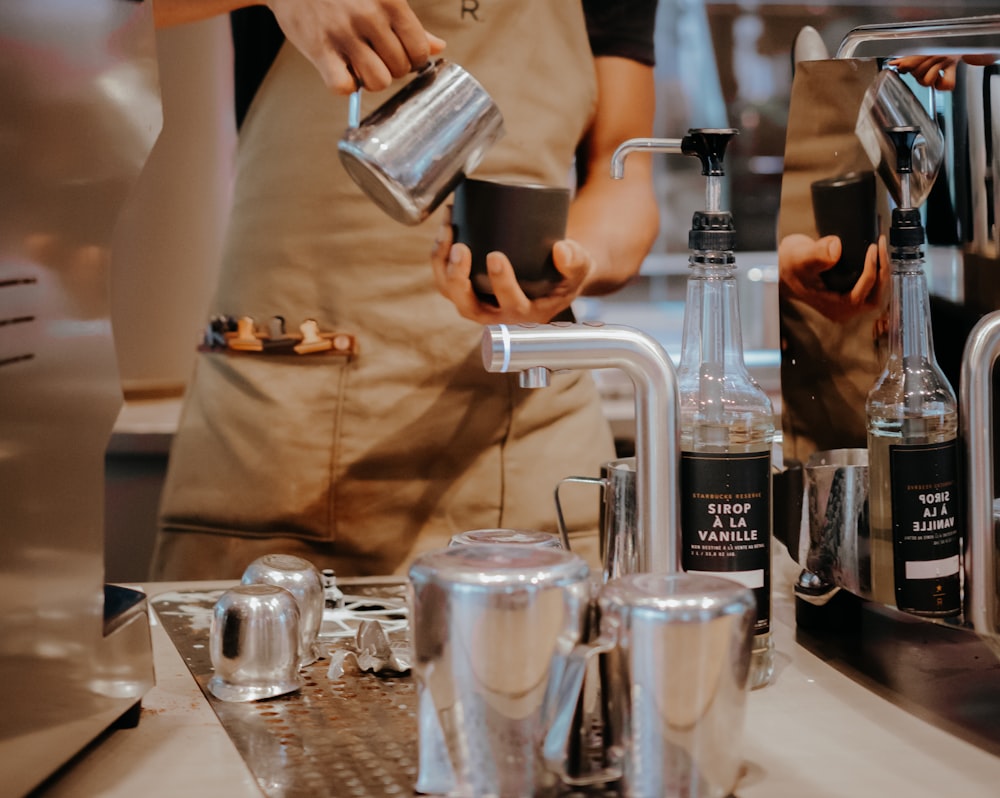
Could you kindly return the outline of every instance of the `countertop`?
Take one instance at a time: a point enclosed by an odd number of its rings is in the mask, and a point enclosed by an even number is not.
[[[746,768],[736,794],[740,798],[864,798],[868,796],[904,795],[908,798],[995,798],[1000,788],[1000,758],[903,708],[897,698],[874,682],[852,676],[842,663],[818,655],[797,640],[791,591],[776,590],[773,628],[776,645],[776,673],[772,684],[749,694],[744,743]],[[240,798],[263,795],[168,636],[155,618],[152,631],[157,684],[146,696],[137,728],[115,730],[97,741],[39,792],[47,798],[176,798]],[[158,583],[139,586],[151,597],[166,591],[225,587],[225,583]],[[783,553],[774,584],[791,585],[798,567]],[[1000,681],[1000,670],[994,668],[987,675]]]

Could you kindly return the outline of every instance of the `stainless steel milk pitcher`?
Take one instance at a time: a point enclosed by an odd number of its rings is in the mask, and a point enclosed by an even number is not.
[[[502,114],[491,96],[471,74],[456,64],[438,58],[424,67],[401,90],[359,122],[360,91],[353,95],[349,125],[338,145],[340,159],[346,171],[372,201],[396,221],[414,226],[426,219],[453,190],[460,180],[480,163],[484,154],[504,133]]]
[[[599,594],[600,636],[595,642],[579,646],[567,660],[542,749],[547,765],[571,785],[622,780],[622,794],[633,798],[721,798],[730,795],[738,779],[742,762],[742,739],[756,603],[752,591],[732,580],[709,575],[680,573],[676,574],[631,574],[606,583]],[[598,655],[606,659],[607,676],[603,698],[607,719],[603,734],[606,768],[577,779],[565,768],[570,759],[567,743],[573,736],[578,698],[590,662]]]
[[[590,604],[589,568],[583,558],[561,549],[516,545],[462,545],[423,554],[415,560],[409,571],[413,620],[414,670],[436,710],[455,781],[450,795],[505,798],[532,798],[559,784],[542,763],[538,743],[548,716],[554,679],[562,672],[563,662],[582,638]]]
[[[579,483],[601,486],[599,513],[599,546],[604,582],[613,578],[638,571],[638,512],[636,492],[636,457],[624,457],[602,463],[599,477],[575,476],[565,477],[558,482],[554,494],[558,528],[565,547],[571,548],[560,496],[560,488],[567,483]]]

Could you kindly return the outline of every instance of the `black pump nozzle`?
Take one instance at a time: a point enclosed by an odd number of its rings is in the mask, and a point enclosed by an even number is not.
[[[739,132],[735,129],[707,129],[690,129],[687,135],[682,139],[681,146],[683,154],[698,157],[702,165],[702,176],[724,176],[723,162],[726,149],[731,138]]]
[[[731,252],[735,246],[735,233],[731,214],[721,209],[721,179],[725,174],[723,166],[725,151],[731,138],[739,132],[735,129],[706,129],[690,129],[681,142],[681,153],[699,158],[702,165],[702,175],[707,177],[705,211],[694,214],[688,240],[689,246],[692,251],[722,253]]]

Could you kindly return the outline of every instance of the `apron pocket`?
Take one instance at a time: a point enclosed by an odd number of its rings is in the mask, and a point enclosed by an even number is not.
[[[338,359],[248,355],[204,354],[199,358],[171,453],[161,507],[161,523],[165,526],[240,535],[277,535],[327,541],[334,539],[332,476],[336,466],[341,400],[349,364]]]

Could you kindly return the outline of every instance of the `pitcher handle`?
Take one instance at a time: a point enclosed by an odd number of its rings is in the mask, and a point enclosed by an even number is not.
[[[361,89],[359,88],[349,95],[348,120],[348,128],[355,129],[359,127],[360,121],[361,95]]]
[[[568,532],[561,504],[559,492],[563,484],[569,482],[600,485],[606,487],[607,485],[607,478],[602,478],[575,476],[571,476],[562,479],[558,482],[554,491],[554,498],[555,502],[558,528],[561,540],[566,550],[571,550]]]
[[[362,84],[355,74],[352,67],[348,64],[348,69],[357,86],[356,90],[349,95],[348,118],[348,129],[355,129],[360,126],[361,118],[361,102]],[[423,65],[413,70],[416,75],[420,75],[440,68],[444,62],[444,59],[430,59]]]
[[[616,642],[606,637],[599,637],[595,642],[576,646],[566,658],[565,665],[558,680],[553,709],[546,727],[542,745],[542,755],[548,769],[557,774],[569,786],[583,786],[614,781],[622,777],[621,766],[609,766],[580,778],[568,775],[565,765],[578,705],[581,698],[585,676],[594,657],[612,651]]]

